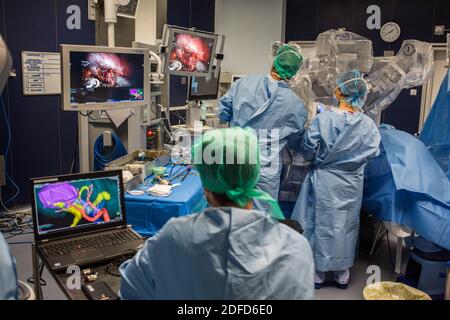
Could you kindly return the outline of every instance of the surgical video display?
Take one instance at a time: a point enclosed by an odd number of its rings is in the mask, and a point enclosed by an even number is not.
[[[185,33],[179,33],[175,32],[171,46],[171,49],[169,61],[169,71],[200,73],[205,73],[209,72],[211,62],[213,54],[215,40],[213,38],[201,37]]]
[[[144,100],[144,55],[135,54],[102,53],[70,52],[71,103],[76,103],[80,104],[91,103],[126,102]]]
[[[34,193],[39,235],[47,234],[52,232],[84,227],[91,225],[118,222],[123,220],[120,198],[119,178],[109,177],[110,178],[87,179],[34,185]]]

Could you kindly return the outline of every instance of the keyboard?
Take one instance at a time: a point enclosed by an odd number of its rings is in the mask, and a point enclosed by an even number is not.
[[[109,233],[89,236],[84,237],[71,240],[57,242],[43,246],[44,251],[48,257],[61,256],[84,251],[89,251],[89,249],[95,249],[104,247],[120,245],[131,241],[140,239],[141,238],[129,229]]]

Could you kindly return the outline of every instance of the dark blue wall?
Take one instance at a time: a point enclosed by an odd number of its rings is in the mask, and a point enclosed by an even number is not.
[[[194,27],[200,30],[214,32],[215,16],[215,0],[168,0],[167,15],[167,24],[190,28]],[[182,77],[178,76],[171,76],[171,102],[172,106],[178,106],[185,105],[187,96],[187,85],[182,83]]]
[[[87,0],[0,0],[0,31],[10,49],[14,65],[17,71],[17,78],[9,80],[3,95],[12,128],[12,141],[10,155],[8,162],[8,170],[14,181],[19,185],[21,192],[15,203],[29,203],[29,192],[28,179],[34,177],[63,174],[67,174],[70,170],[76,144],[77,128],[77,113],[61,112],[59,96],[44,96],[24,97],[22,91],[21,50],[32,51],[59,52],[59,45],[64,43],[73,44],[95,44],[95,23],[87,20]],[[68,30],[66,26],[67,15],[66,10],[68,6],[74,4],[81,7],[81,30]],[[3,130],[0,139],[3,152],[5,144],[5,135]],[[13,192],[10,185],[6,189],[7,195],[4,199],[10,197]],[[0,115],[2,128],[5,129],[3,116]]]
[[[416,39],[428,42],[446,42],[445,36],[433,36],[434,26],[442,24],[450,28],[450,1],[446,0],[320,0],[287,0],[286,31],[286,41],[297,40],[315,40],[318,34],[327,30],[342,27],[366,37],[373,41],[375,55],[382,56],[385,50],[399,50],[403,40]],[[391,107],[382,113],[382,121],[394,125],[399,129],[412,133],[417,133],[420,114],[421,88],[417,88],[419,92],[417,96],[410,96],[409,91],[405,90],[398,98]],[[367,30],[366,23],[368,16],[365,11],[369,5],[378,5],[381,9],[381,19],[382,25],[389,21],[397,22],[402,28],[401,38],[393,44],[388,44],[381,40],[378,30]]]
[[[12,141],[10,155],[7,162],[8,172],[21,189],[21,193],[12,204],[25,203],[30,201],[28,179],[34,177],[63,174],[67,174],[70,170],[76,145],[77,129],[77,113],[61,112],[59,96],[24,97],[22,93],[21,50],[33,51],[58,52],[60,44],[95,44],[95,23],[87,20],[87,0],[0,0],[0,31],[9,46],[17,73],[17,78],[9,80],[3,95],[6,109],[12,128]],[[168,0],[168,23],[185,27],[195,27],[200,30],[214,31],[215,0]],[[82,13],[82,30],[70,30],[66,29],[67,7],[73,4],[80,6]],[[181,77],[172,77],[172,105],[181,105],[185,103],[187,86],[181,84]],[[6,149],[6,127],[4,117],[0,111],[0,155]],[[7,187],[2,189],[5,200],[15,193],[10,182]]]

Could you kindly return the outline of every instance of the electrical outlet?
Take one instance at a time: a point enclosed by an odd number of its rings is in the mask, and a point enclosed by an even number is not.
[[[0,157],[0,187],[6,185],[6,172],[5,159],[3,155],[1,156]]]

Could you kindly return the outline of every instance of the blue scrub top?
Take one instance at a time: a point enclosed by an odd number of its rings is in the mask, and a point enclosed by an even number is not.
[[[274,220],[268,215],[260,211],[231,208],[210,208],[200,214],[173,219],[154,237],[148,240],[144,248],[132,259],[124,263],[120,268],[121,280],[120,294],[123,299],[141,300],[146,299],[156,300],[167,299],[175,300],[270,299],[312,299],[314,295],[314,266],[311,249],[306,239],[300,234],[289,227]]]

